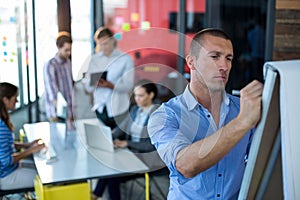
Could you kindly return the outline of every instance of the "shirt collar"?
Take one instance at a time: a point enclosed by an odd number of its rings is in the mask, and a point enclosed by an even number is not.
[[[152,104],[152,105],[148,107],[148,108],[143,111],[142,110],[139,106],[138,111],[140,113],[144,112],[142,113],[149,115],[150,115],[150,113],[152,109],[154,106],[154,104]]]
[[[60,64],[62,64],[66,62],[66,60],[61,58],[58,53],[56,53],[55,58],[56,61]]]
[[[120,54],[120,51],[116,48],[112,51],[111,56],[116,56]]]
[[[189,86],[189,84],[188,84],[183,94],[183,97],[185,100],[189,111],[195,108],[200,104],[198,102],[195,98],[191,92]],[[224,91],[223,94],[223,99],[222,103],[228,106],[230,101],[229,100],[228,94]]]
[[[120,54],[120,50],[119,52],[118,48],[114,48],[112,52],[109,56],[105,56],[103,52],[101,51],[98,53],[97,54],[101,56],[104,56],[108,58],[118,56]]]
[[[192,94],[189,88],[189,84],[188,84],[185,89],[184,94],[183,92],[183,97],[185,100],[189,111],[195,108],[198,104],[197,100],[195,98]]]
[[[230,101],[227,93],[224,91],[223,94],[223,103],[228,106]]]

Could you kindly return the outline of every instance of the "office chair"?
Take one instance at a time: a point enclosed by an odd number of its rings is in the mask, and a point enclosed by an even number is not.
[[[167,199],[167,192],[162,190],[161,186],[159,185],[162,183],[158,183],[158,181],[154,178],[156,177],[163,176],[167,176],[168,178],[169,172],[169,171],[167,167],[164,167],[164,168],[151,172],[148,173],[149,177],[149,195],[150,195],[149,199]],[[126,198],[125,199],[143,199],[143,197],[141,197],[145,195],[145,193],[144,191],[138,194],[133,194],[135,185],[136,186],[140,186],[139,187],[144,190],[145,188],[145,182],[142,180],[146,178],[142,173],[138,178],[137,177],[133,178],[129,184],[127,184],[126,189],[126,195],[125,193]],[[155,188],[158,193],[157,192],[154,196],[153,191],[153,186],[155,186]],[[128,187],[129,185],[129,189]]]
[[[0,200],[4,200],[9,199],[5,196],[7,195],[21,193],[32,192],[34,191],[34,187],[29,187],[31,188],[22,188],[18,189],[4,190],[0,190]]]

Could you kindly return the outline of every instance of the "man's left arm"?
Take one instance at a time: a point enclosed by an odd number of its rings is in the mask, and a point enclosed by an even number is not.
[[[45,91],[46,91],[48,95],[50,100],[53,101],[57,99],[57,95],[58,87],[55,80],[56,75],[55,74],[55,68],[50,62],[46,64],[44,71],[44,77]]]

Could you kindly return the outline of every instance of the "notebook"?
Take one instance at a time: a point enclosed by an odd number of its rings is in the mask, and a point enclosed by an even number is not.
[[[107,71],[102,72],[92,73],[90,76],[90,84],[91,86],[95,85],[95,83],[99,81],[101,79],[107,80],[106,79],[107,75]]]
[[[46,160],[46,164],[49,164],[57,161],[58,159],[56,155],[56,152],[51,143],[50,143],[45,146],[48,148],[45,148],[40,151],[39,152],[39,157],[40,157]]]
[[[111,130],[111,128],[103,125],[103,126],[96,125],[87,123],[84,123],[84,129],[86,137],[86,141],[88,146],[94,148],[110,152],[114,152],[114,148]]]
[[[59,117],[63,119],[66,119],[67,115],[67,102],[61,93],[62,92],[58,92],[57,95],[57,107],[56,105],[57,111],[57,117]]]

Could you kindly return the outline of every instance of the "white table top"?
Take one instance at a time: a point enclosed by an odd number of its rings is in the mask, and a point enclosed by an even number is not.
[[[142,173],[148,171],[148,167],[131,152],[129,150],[117,151],[113,153],[104,152],[99,150],[88,148],[85,143],[84,133],[83,135],[80,130],[66,132],[65,124],[60,123],[39,122],[39,123],[27,124],[23,125],[29,142],[35,139],[41,138],[46,144],[50,142],[54,148],[57,156],[57,161],[50,163],[48,163],[46,159],[41,157],[39,153],[34,154],[34,159],[38,173],[43,184],[49,184],[75,182],[95,178],[101,178],[119,176],[136,173]]]

